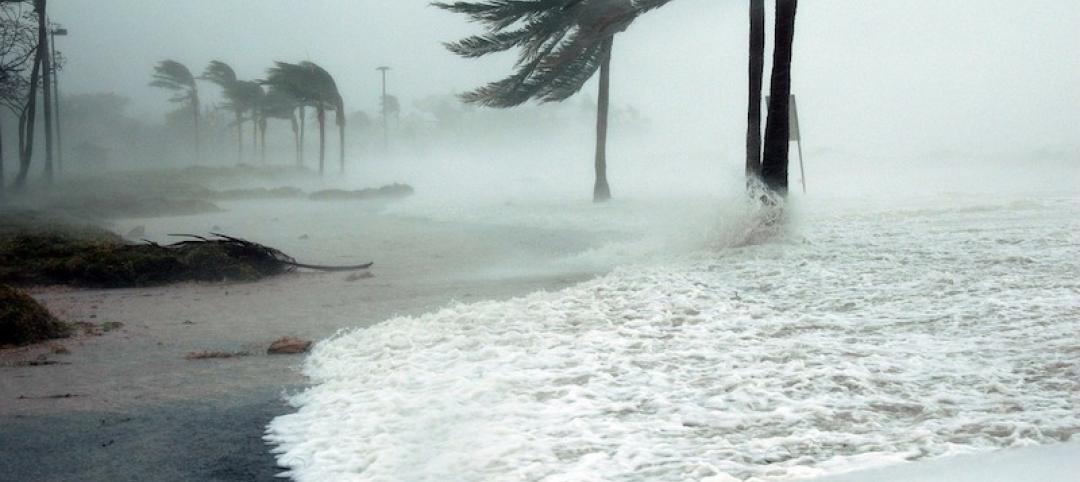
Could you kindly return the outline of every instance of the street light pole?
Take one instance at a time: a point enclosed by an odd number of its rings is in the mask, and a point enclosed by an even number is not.
[[[382,72],[382,89],[381,104],[383,128],[383,139],[384,155],[388,154],[389,148],[388,134],[387,91],[387,71],[391,70],[391,68],[387,66],[382,66],[375,69]]]
[[[54,91],[53,102],[55,113],[55,119],[57,150],[57,168],[58,172],[63,172],[63,156],[62,131],[60,100],[59,77],[58,72],[60,68],[58,53],[55,48],[56,45],[55,36],[68,36],[68,30],[59,26],[50,30],[51,38],[51,43],[50,43],[53,73],[53,89]]]

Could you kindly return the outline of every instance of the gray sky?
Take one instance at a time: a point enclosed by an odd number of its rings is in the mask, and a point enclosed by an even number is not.
[[[1080,12],[1074,0],[913,0],[903,2],[872,0],[805,0],[799,4],[794,80],[808,144],[854,152],[897,150],[912,152],[955,151],[1000,152],[1049,147],[1079,151],[1080,99]],[[439,44],[479,30],[460,17],[428,6],[424,0],[59,0],[51,2],[53,19],[72,31],[57,47],[71,60],[62,78],[65,93],[114,91],[134,98],[133,114],[155,120],[169,107],[165,93],[146,87],[155,61],[174,58],[199,72],[210,59],[230,62],[244,79],[260,77],[272,60],[313,60],[335,74],[350,109],[376,110],[378,91],[376,65],[392,65],[391,89],[407,107],[426,95],[460,91],[506,75],[514,57],[468,60],[452,56]],[[634,105],[663,129],[690,144],[723,143],[726,152],[738,153],[745,115],[746,1],[679,0],[641,19],[615,42],[613,101]],[[592,83],[584,95],[594,96]]]

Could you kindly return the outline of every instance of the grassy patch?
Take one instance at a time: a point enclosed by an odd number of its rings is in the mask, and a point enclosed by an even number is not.
[[[72,330],[71,326],[55,318],[45,308],[32,298],[7,285],[0,284],[0,345],[25,345],[69,336]]]

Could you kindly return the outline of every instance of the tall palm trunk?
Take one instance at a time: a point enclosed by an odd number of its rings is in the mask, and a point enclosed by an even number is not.
[[[613,36],[606,39],[603,46],[603,58],[600,70],[597,116],[595,168],[594,202],[602,202],[610,200],[611,196],[606,173],[606,160],[609,111],[610,79],[610,68],[613,40]]]
[[[252,132],[252,163],[254,164],[258,159],[258,152],[259,130],[258,120],[253,110],[252,117],[252,125],[253,123]]]
[[[260,162],[264,164],[266,163],[266,133],[268,122],[264,116],[260,121]]]
[[[192,100],[193,120],[194,134],[196,150],[195,153],[195,163],[197,164],[201,162],[201,144],[200,121],[200,103],[197,90],[193,88],[191,95]]]
[[[765,138],[762,175],[766,185],[773,191],[786,195],[788,188],[788,161],[790,138],[790,119],[791,67],[797,0],[777,0],[776,9],[775,43],[769,107]]]
[[[292,131],[294,135],[295,151],[295,161],[298,167],[302,165],[300,153],[301,149],[301,145],[299,125],[296,118],[295,114],[291,114],[290,118]]]
[[[238,140],[237,163],[239,164],[243,163],[243,147],[244,143],[243,138],[243,118],[242,113],[237,109],[236,114]]]
[[[35,6],[38,17],[38,48],[44,53],[41,57],[42,66],[41,73],[41,84],[43,96],[43,102],[45,145],[45,156],[44,177],[47,184],[51,185],[54,177],[53,156],[53,137],[52,108],[51,69],[49,56],[47,18],[47,0],[35,0]]]
[[[306,119],[306,107],[302,105],[299,108],[299,138],[297,150],[298,166],[302,167],[304,164],[304,147],[305,141]]]
[[[320,106],[315,109],[317,109],[317,119],[319,130],[319,172],[320,176],[324,174],[325,150],[325,107]]]
[[[340,173],[345,174],[346,140],[346,123],[343,104],[340,101],[337,106],[336,122],[338,126],[339,134],[339,146],[340,168]]]
[[[746,139],[746,177],[751,178],[760,178],[762,168],[761,164],[762,148],[761,115],[765,43],[765,9],[764,0],[750,0],[749,45],[749,80],[748,117]]]

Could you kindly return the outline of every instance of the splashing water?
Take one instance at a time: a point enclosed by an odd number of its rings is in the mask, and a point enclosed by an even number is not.
[[[1080,200],[1070,198],[938,209],[835,210],[804,224],[799,234],[761,234],[762,226],[745,220],[730,223],[715,248],[620,268],[606,276],[560,291],[506,301],[456,305],[421,317],[395,319],[320,343],[304,368],[315,386],[292,400],[298,411],[275,419],[267,429],[281,465],[297,480],[490,480],[579,481],[790,480],[902,460],[1066,440],[1080,432],[1080,221]]]

